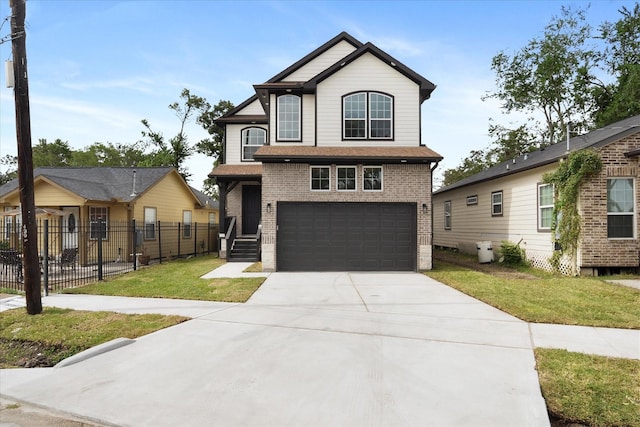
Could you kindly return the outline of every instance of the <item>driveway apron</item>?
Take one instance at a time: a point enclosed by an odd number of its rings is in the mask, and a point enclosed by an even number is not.
[[[140,338],[131,344],[66,367],[41,369],[20,378],[20,371],[2,370],[2,394],[106,424],[129,426],[395,426],[548,426],[549,422],[539,386],[527,324],[418,273],[273,273],[246,304],[229,304],[181,324]]]

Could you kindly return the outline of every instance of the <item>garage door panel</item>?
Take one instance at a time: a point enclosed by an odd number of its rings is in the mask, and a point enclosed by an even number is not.
[[[416,266],[416,204],[404,203],[327,203],[279,202],[277,212],[277,269],[281,271],[336,271],[345,270],[356,271],[405,270],[414,271]]]

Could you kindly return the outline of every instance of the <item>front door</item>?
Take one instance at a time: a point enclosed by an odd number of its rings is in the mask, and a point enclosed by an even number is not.
[[[249,235],[256,234],[261,215],[261,186],[257,185],[246,185],[242,187],[242,235]]]
[[[62,210],[65,214],[62,221],[63,225],[62,232],[62,249],[78,248],[78,237],[79,215],[79,207],[63,207]]]

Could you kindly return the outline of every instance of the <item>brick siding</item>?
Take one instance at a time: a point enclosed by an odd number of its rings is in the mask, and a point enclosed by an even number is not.
[[[310,191],[310,164],[263,163],[262,192],[262,240],[263,270],[268,271],[275,270],[277,201],[321,202],[408,202],[417,204],[417,265],[419,270],[432,269],[431,252],[431,172],[429,164],[383,164],[383,191],[362,191],[362,165],[357,165],[357,191],[336,191],[336,166],[331,164],[331,191]],[[422,203],[428,206],[427,212],[423,212]],[[271,212],[266,211],[267,204],[271,204]]]
[[[634,239],[608,239],[607,234],[607,178],[620,177],[635,179],[635,217],[634,222],[637,226],[639,216],[638,205],[640,198],[640,184],[638,179],[640,171],[639,157],[626,158],[623,153],[637,150],[640,146],[640,133],[637,133],[605,146],[598,150],[603,162],[603,169],[597,176],[592,178],[582,186],[580,197],[580,212],[583,220],[582,224],[579,265],[583,268],[612,267],[638,267],[640,263],[640,245],[637,237],[638,229]]]

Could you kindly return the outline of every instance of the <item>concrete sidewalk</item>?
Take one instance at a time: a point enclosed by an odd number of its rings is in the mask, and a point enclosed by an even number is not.
[[[233,304],[136,298],[54,295],[43,299],[44,305],[132,313],[154,312],[186,315],[195,319],[137,339],[134,343],[63,368],[0,370],[0,393],[10,398],[36,404],[101,424],[147,426],[192,425],[436,425],[549,426],[545,404],[540,392],[532,349],[535,345],[640,359],[640,331],[528,324],[420,274],[406,273],[272,273],[247,304]]]

